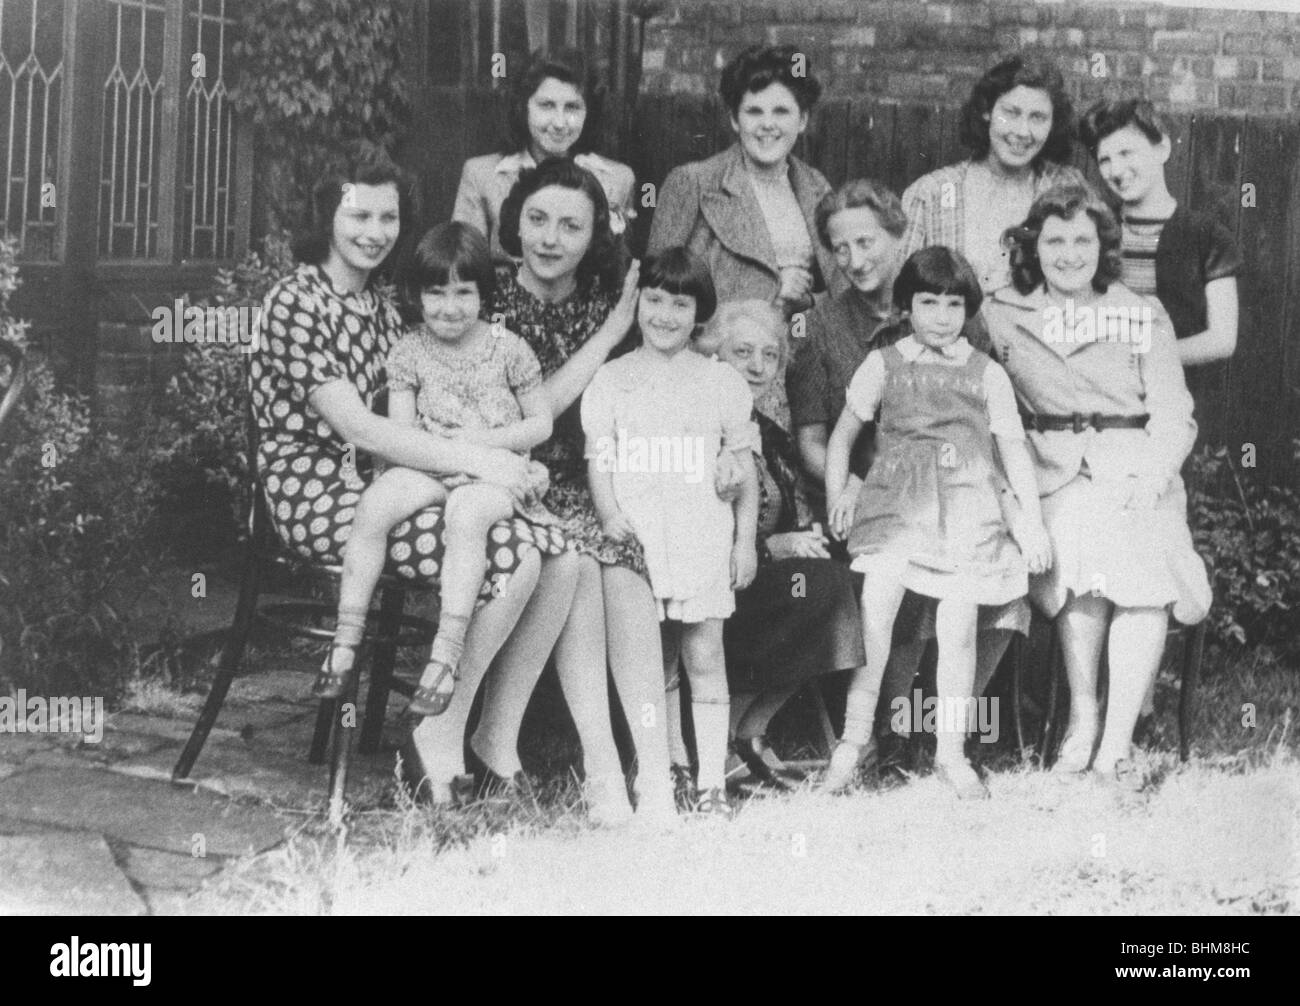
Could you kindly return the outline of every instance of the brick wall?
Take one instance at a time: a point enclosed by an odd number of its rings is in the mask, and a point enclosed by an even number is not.
[[[829,95],[867,94],[883,100],[961,103],[978,77],[1000,57],[1020,50],[1053,56],[1077,105],[1104,96],[1143,95],[1172,110],[1218,109],[1229,112],[1280,114],[1300,112],[1300,14],[1173,7],[1150,3],[1043,0],[803,0],[784,2],[721,0],[673,0],[646,25],[642,91],[713,93],[723,64],[742,48],[757,41],[794,44],[808,54],[809,66]]]

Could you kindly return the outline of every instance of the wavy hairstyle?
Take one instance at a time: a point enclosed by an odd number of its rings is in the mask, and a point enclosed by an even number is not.
[[[807,57],[795,47],[790,45],[770,46],[758,44],[749,47],[732,59],[722,71],[719,91],[731,115],[736,117],[745,94],[764,90],[773,83],[780,83],[792,92],[801,111],[808,112],[820,97],[822,89],[819,81],[810,74],[795,75],[794,70],[795,57]]]
[[[314,186],[310,202],[308,226],[293,243],[293,255],[301,262],[319,266],[327,259],[333,238],[334,219],[348,185],[380,186],[390,184],[395,185],[399,199],[399,215],[402,228],[393,250],[381,265],[381,270],[400,260],[407,228],[412,221],[415,202],[412,183],[408,175],[396,165],[382,148],[367,144],[351,146],[341,159],[324,174]]]
[[[1017,55],[1003,60],[986,72],[975,85],[961,112],[959,135],[961,143],[970,150],[977,161],[985,159],[990,153],[990,119],[994,105],[1001,96],[1021,85],[1048,93],[1052,105],[1053,119],[1047,140],[1033,162],[1033,167],[1038,170],[1044,160],[1062,164],[1069,162],[1075,130],[1074,111],[1059,70],[1051,61]]]
[[[521,258],[520,217],[523,205],[527,199],[542,189],[553,186],[584,192],[593,206],[593,231],[591,244],[577,267],[578,285],[586,291],[596,282],[604,292],[618,292],[623,276],[623,253],[620,243],[610,229],[610,212],[606,195],[599,181],[588,171],[578,166],[570,158],[551,158],[542,162],[537,168],[523,171],[503,203],[500,214],[499,237],[502,248],[512,257]]]
[[[1169,134],[1168,129],[1151,102],[1145,99],[1127,99],[1112,101],[1102,100],[1095,103],[1080,119],[1079,129],[1081,140],[1094,157],[1101,140],[1127,126],[1131,125],[1140,131],[1152,145],[1159,145]]]
[[[881,227],[895,238],[901,238],[906,230],[908,221],[899,197],[886,184],[867,178],[860,178],[847,181],[822,197],[815,210],[815,224],[818,237],[824,247],[831,250],[828,228],[829,220],[836,214],[845,210],[857,208],[867,208],[872,211]]]
[[[528,149],[531,141],[528,125],[528,104],[532,96],[546,79],[552,78],[575,87],[583,97],[587,110],[582,132],[567,153],[571,155],[591,151],[600,135],[600,122],[604,93],[596,74],[582,51],[570,47],[551,51],[539,50],[531,55],[527,66],[512,88],[507,110],[506,129],[512,152]]]
[[[1092,279],[1093,289],[1100,293],[1106,292],[1110,284],[1119,280],[1122,270],[1121,243],[1122,229],[1111,209],[1091,187],[1072,183],[1053,187],[1041,194],[1034,202],[1024,223],[1004,231],[1003,242],[1010,250],[1012,284],[1022,294],[1027,294],[1043,283],[1043,274],[1037,250],[1037,243],[1046,219],[1053,216],[1069,221],[1082,211],[1094,221],[1100,242],[1100,252],[1097,270]]]

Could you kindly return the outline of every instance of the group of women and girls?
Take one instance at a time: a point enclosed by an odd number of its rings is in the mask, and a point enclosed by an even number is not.
[[[268,294],[251,386],[263,441],[256,461],[280,536],[303,554],[344,565],[336,635],[312,690],[331,698],[349,687],[372,593],[381,570],[438,585],[439,626],[409,711],[419,719],[402,754],[410,777],[436,803],[455,799],[471,754],[471,797],[529,787],[517,754],[518,730],[535,683],[551,656],[582,747],[585,802],[595,822],[674,821],[680,807],[729,815],[724,770],[729,746],[762,780],[781,783],[781,764],[764,739],[770,719],[802,684],[819,673],[851,671],[842,735],[821,785],[844,790],[875,752],[877,725],[909,689],[926,642],[937,640],[937,697],[961,701],[982,693],[1014,632],[1028,631],[1030,602],[1056,621],[1071,691],[1069,729],[1055,770],[1124,780],[1135,722],[1154,681],[1169,617],[1189,624],[1205,617],[1211,593],[1188,531],[1181,467],[1197,434],[1182,367],[1229,356],[1235,343],[1237,253],[1221,227],[1171,197],[1162,174],[1171,138],[1146,101],[1100,102],[1077,123],[1058,70],[1015,56],[989,69],[965,104],[961,135],[971,158],[918,179],[901,196],[865,178],[836,187],[792,153],[821,89],[786,47],[753,46],[724,68],[720,87],[737,141],[721,154],[673,169],[658,194],[645,259],[628,261],[623,234],[641,207],[631,169],[592,151],[594,83],[579,53],[538,54],[515,85],[510,150],[466,162],[452,218],[425,234],[396,276],[412,325],[376,278],[409,219],[406,181],[386,159],[370,157],[320,181],[313,196],[314,231],[298,244],[299,267]],[[1045,318],[1072,301],[1074,309],[1148,306],[1154,321],[1145,353],[1132,342],[1044,335]],[[935,768],[962,798],[988,795],[964,752],[965,728],[938,731]],[[611,726],[611,677],[636,749],[635,785],[629,790]],[[693,464],[637,464],[611,444],[674,444]],[[1098,193],[1068,161],[1076,132],[1095,157],[1109,194]],[[1109,696],[1099,723],[1098,679],[1103,647],[1109,651]],[[483,710],[466,749],[464,731],[479,686]],[[350,449],[374,465],[343,465]],[[371,408],[386,386],[386,415]]]

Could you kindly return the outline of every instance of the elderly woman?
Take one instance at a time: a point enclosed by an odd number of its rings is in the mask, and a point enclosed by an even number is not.
[[[762,446],[755,459],[760,488],[758,532],[759,570],[751,586],[736,593],[736,612],[727,620],[724,635],[736,752],[759,780],[780,787],[783,766],[766,741],[767,723],[804,682],[824,673],[854,669],[864,663],[863,641],[852,575],[847,566],[831,558],[821,528],[813,524],[798,476],[798,460],[791,436],[762,412],[756,411]],[[722,304],[709,327],[706,345],[716,345],[718,358],[740,371],[758,401],[767,393],[780,371],[786,346],[784,317],[767,301],[747,300]],[[687,752],[680,738],[680,698],[675,670],[669,669],[668,703],[675,775],[681,784],[689,776]]]
[[[1011,377],[1024,417],[1055,561],[1048,573],[1031,577],[1030,600],[1056,622],[1071,690],[1070,724],[1056,768],[1070,773],[1091,770],[1108,780],[1127,776],[1132,734],[1142,700],[1158,669],[1170,613],[1183,624],[1195,624],[1209,612],[1210,591],[1204,567],[1192,546],[1180,469],[1195,440],[1196,428],[1169,318],[1155,300],[1138,296],[1119,282],[1121,229],[1106,204],[1087,186],[1063,186],[1038,196],[1022,225],[1009,232],[1013,283],[987,299],[984,310],[996,357]],[[1097,685],[1103,646],[1109,653],[1109,686],[1105,722],[1099,729]]]
[[[402,329],[397,309],[372,279],[397,244],[402,222],[404,182],[397,169],[381,155],[360,156],[316,185],[312,205],[315,229],[295,249],[301,264],[271,288],[260,316],[257,350],[250,360],[251,394],[261,440],[255,459],[275,528],[285,544],[312,560],[340,563],[370,471],[369,458],[433,473],[463,473],[509,488],[524,485],[526,461],[510,451],[448,440],[376,415],[370,407],[384,380],[384,359]],[[539,623],[538,600],[567,613],[579,570],[561,535],[514,519],[497,524],[485,553],[484,587],[466,639],[460,687],[443,717],[423,720],[404,753],[406,766],[437,802],[451,799],[453,779],[464,770],[464,731],[478,682],[513,629],[524,639],[516,648],[533,653],[529,661],[517,661],[513,673],[534,680],[556,632]],[[431,506],[398,525],[389,538],[387,572],[433,585],[444,555],[444,513]],[[506,764],[498,752],[515,750],[516,734],[500,731],[497,703],[492,702],[470,746],[489,763]],[[479,790],[488,781],[480,771]]]
[[[598,118],[594,113],[600,94],[596,79],[580,49],[563,49],[553,53],[537,52],[526,68],[516,77],[509,104],[508,127],[512,150],[471,158],[464,164],[452,218],[475,226],[489,238],[494,261],[512,269],[517,263],[503,250],[499,234],[501,205],[522,172],[551,157],[570,157],[599,180],[609,202],[611,231],[619,235],[636,215],[633,198],[636,183],[631,168],[590,151],[600,132]]]
[[[906,189],[901,200],[909,223],[904,239],[903,257],[930,245],[943,245],[962,253],[974,267],[986,294],[1010,282],[1008,254],[1001,241],[1004,230],[1022,221],[1034,199],[1046,189],[1065,182],[1087,183],[1076,169],[1067,166],[1075,127],[1073,110],[1060,72],[1052,63],[1016,55],[997,64],[979,80],[961,111],[960,140],[972,153],[972,158],[925,174]]]
[[[669,174],[659,194],[648,244],[649,254],[683,244],[707,262],[720,302],[757,297],[777,305],[786,317],[813,306],[813,293],[829,287],[835,293],[846,285],[835,269],[831,252],[816,239],[815,207],[830,187],[823,175],[790,153],[807,126],[810,111],[820,95],[820,84],[811,74],[795,74],[802,56],[792,46],[754,46],[737,55],[722,72],[720,89],[738,142],[713,157],[677,167]],[[777,382],[761,406],[775,420],[789,428],[783,382]]]

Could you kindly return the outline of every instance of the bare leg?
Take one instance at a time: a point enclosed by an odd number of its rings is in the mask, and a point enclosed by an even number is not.
[[[474,751],[486,765],[506,779],[519,770],[518,737],[529,700],[559,635],[570,615],[582,560],[573,552],[542,560],[536,589],[516,625],[493,662],[493,669],[484,682],[484,697],[481,716],[470,743]],[[513,577],[507,591],[513,590]]]
[[[508,493],[500,487],[482,484],[471,484],[456,488],[450,493],[445,512],[445,549],[441,580],[441,601],[438,627],[418,686],[412,695],[407,712],[417,715],[440,715],[445,709],[454,690],[466,635],[488,562],[484,555],[487,536],[492,525],[511,516],[513,504]]]
[[[973,694],[975,675],[977,605],[949,600],[940,600],[936,617],[936,634],[938,642],[938,658],[936,672],[936,693],[940,714],[936,728],[936,762],[966,764],[964,752],[968,706]]]
[[[1056,619],[1070,691],[1070,711],[1069,728],[1057,765],[1063,771],[1083,771],[1090,761],[1098,727],[1098,705],[1097,686],[1100,657],[1112,605],[1105,598],[1093,595],[1071,596]]]
[[[449,707],[440,717],[423,719],[413,731],[412,738],[431,782],[435,801],[450,801],[450,782],[464,770],[463,748],[465,729],[474,696],[481,679],[495,655],[518,622],[538,583],[541,561],[537,552],[528,552],[510,578],[507,589],[476,612],[468,632],[460,667],[462,687],[456,689]]]
[[[1094,765],[1096,772],[1112,772],[1116,762],[1129,757],[1132,735],[1143,700],[1157,672],[1164,647],[1168,616],[1164,608],[1116,608],[1111,620],[1109,634],[1109,686],[1105,727]]]
[[[670,760],[672,765],[688,768],[690,764],[690,754],[685,741],[682,719],[682,699],[680,687],[680,633],[675,625],[660,622],[665,682],[665,712]]]
[[[664,696],[663,662],[656,606],[649,585],[637,574],[623,567],[605,566],[601,570],[609,661],[620,700],[634,740],[638,764],[636,791],[643,799],[653,792],[652,800],[661,805],[672,806]]]
[[[882,681],[890,656],[893,626],[906,589],[895,569],[879,569],[865,573],[861,602],[866,663],[854,672],[846,700],[845,724],[840,743],[834,749],[821,788],[828,792],[836,792],[851,785],[871,742]]]
[[[442,484],[426,474],[402,468],[385,471],[367,487],[357,504],[348,541],[343,549],[343,568],[340,580],[338,613],[333,643],[322,672],[333,680],[318,679],[315,694],[328,698],[341,690],[340,674],[350,674],[355,663],[355,648],[363,639],[367,614],[376,585],[384,567],[390,531],[402,521],[426,507],[440,503],[447,498]]]

